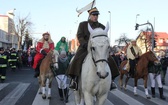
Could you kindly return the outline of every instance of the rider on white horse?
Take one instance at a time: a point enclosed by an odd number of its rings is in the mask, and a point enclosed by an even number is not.
[[[87,51],[88,41],[90,37],[90,32],[88,30],[88,23],[89,23],[92,29],[98,28],[99,27],[103,29],[105,29],[105,26],[98,22],[98,18],[99,12],[96,7],[88,11],[89,15],[89,19],[90,20],[86,21],[80,23],[78,28],[77,37],[79,41],[80,45],[72,62],[69,67],[68,74],[72,77],[72,81],[70,85],[70,88],[76,90],[78,89],[78,84],[77,84],[78,79],[77,78],[80,74],[81,73],[81,69],[83,61],[85,58],[88,52]],[[112,76],[112,80],[119,75],[119,70],[115,62],[112,57],[109,56],[108,61],[109,66],[111,70]],[[111,86],[112,88],[110,89],[112,89],[114,85],[112,86]]]

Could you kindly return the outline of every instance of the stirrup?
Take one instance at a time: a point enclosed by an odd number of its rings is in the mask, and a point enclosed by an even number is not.
[[[70,84],[69,88],[74,90],[75,92],[77,89],[78,85],[76,81],[72,79],[72,80]]]

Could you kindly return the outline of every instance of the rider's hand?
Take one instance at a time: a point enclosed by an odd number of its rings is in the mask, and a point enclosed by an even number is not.
[[[43,50],[42,49],[41,54],[43,54],[44,56],[48,54]]]
[[[135,58],[139,58],[138,54],[137,56],[136,54]]]

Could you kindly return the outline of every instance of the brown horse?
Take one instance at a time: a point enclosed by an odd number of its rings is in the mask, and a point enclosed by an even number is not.
[[[150,99],[150,95],[149,97],[147,87],[148,71],[148,65],[149,61],[153,61],[157,64],[160,63],[156,56],[155,56],[154,52],[150,51],[149,51],[145,53],[139,58],[139,59],[135,68],[134,83],[134,95],[137,95],[137,91],[136,93],[138,79],[142,78],[144,82],[145,93],[147,98]],[[119,69],[120,69],[120,78],[119,82],[121,90],[122,89],[123,85],[123,80],[122,82],[124,74],[126,75],[125,85],[124,87],[126,90],[126,86],[129,79],[128,75],[128,71],[127,70],[123,70],[123,69],[127,63],[127,60],[126,60],[122,62]]]
[[[59,53],[55,50],[50,50],[48,54],[46,56],[42,61],[40,67],[40,72],[39,81],[40,89],[39,93],[42,94],[42,98],[45,99],[46,99],[46,93],[45,95],[46,91],[45,93],[46,83],[47,79],[49,79],[48,88],[48,99],[51,99],[51,85],[54,75],[51,69],[51,64],[56,65],[54,64],[58,62],[58,57]],[[56,68],[58,68],[57,66]]]

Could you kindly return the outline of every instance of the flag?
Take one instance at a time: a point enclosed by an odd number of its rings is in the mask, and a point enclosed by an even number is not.
[[[77,7],[76,10],[78,13],[78,18],[79,16],[79,15],[83,13],[83,12],[92,8],[95,4],[96,3],[95,0],[93,0],[93,1],[84,7],[78,10],[77,11]]]
[[[8,16],[13,19],[14,15],[15,16],[14,12],[16,9],[15,8],[12,10],[7,11],[6,15],[7,13],[7,17]]]

